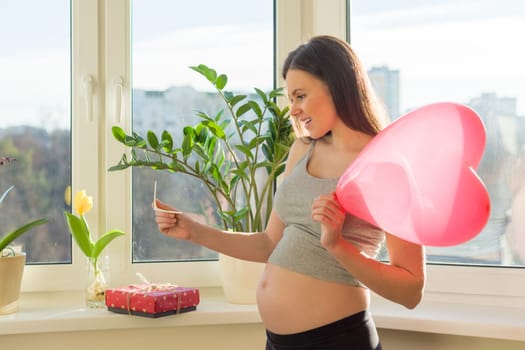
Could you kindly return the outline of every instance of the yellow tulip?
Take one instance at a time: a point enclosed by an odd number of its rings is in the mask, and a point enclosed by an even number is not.
[[[81,190],[76,193],[74,201],[74,205],[75,209],[79,215],[82,215],[92,209],[93,203],[92,197],[87,195],[85,190]]]

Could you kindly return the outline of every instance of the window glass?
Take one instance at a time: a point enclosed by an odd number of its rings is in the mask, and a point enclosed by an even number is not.
[[[428,262],[444,263],[519,266],[525,263],[525,90],[522,85],[525,78],[525,49],[518,39],[525,30],[525,3],[510,0],[494,1],[457,0],[405,1],[379,1],[353,0],[351,4],[351,43],[368,68],[370,77],[378,95],[383,101],[392,120],[415,108],[438,101],[451,101],[467,104],[477,111],[485,125],[487,133],[486,149],[477,171],[487,187],[491,201],[491,212],[489,221],[481,233],[471,240],[458,246],[439,248],[427,247]]]
[[[204,78],[188,67],[204,64],[228,76],[228,91],[252,93],[254,86],[266,91],[273,88],[273,59],[274,55],[273,28],[273,2],[252,0],[197,1],[181,3],[168,0],[133,0],[132,16],[133,101],[132,106],[133,130],[144,136],[149,129],[159,134],[165,129],[173,135],[174,143],[179,145],[183,127],[197,124],[196,109],[214,115],[223,107],[218,96],[213,93],[212,87]],[[215,253],[199,246],[165,237],[158,232],[151,207],[154,181],[158,181],[157,194],[159,199],[185,211],[193,213],[201,220],[215,225],[217,218],[210,194],[200,182],[185,175],[134,167],[132,175],[133,181],[133,261],[198,260],[214,259]]]
[[[71,262],[71,239],[64,222],[63,211],[69,209],[65,194],[70,183],[71,162],[70,143],[70,4],[69,0],[29,1],[1,0],[0,8],[0,157],[13,156],[17,161],[0,167],[0,195],[11,186],[15,186],[2,202],[0,209],[1,236],[26,223],[47,216],[49,222],[30,231],[15,241],[16,248],[26,252],[28,264]]]

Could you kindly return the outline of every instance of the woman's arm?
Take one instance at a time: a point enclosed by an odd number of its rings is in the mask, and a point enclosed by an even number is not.
[[[361,252],[352,244],[344,240],[330,249],[330,251],[343,266],[355,277],[361,282],[376,293],[381,296],[397,303],[401,304],[410,309],[416,307],[422,299],[425,280],[424,253],[423,247],[403,240],[392,235],[387,234],[387,245],[390,258],[390,262],[384,263],[372,258]]]
[[[264,232],[248,233],[231,232],[218,230],[207,225],[196,223],[191,241],[195,243],[230,256],[245,260],[260,262],[267,262],[270,255],[281,236],[284,225],[273,210],[268,224]]]
[[[344,221],[345,212],[336,200],[334,194],[321,196],[313,202],[312,218],[322,224],[322,230],[321,243],[338,261],[347,270],[358,280],[379,295],[390,300],[403,305],[408,308],[415,308],[422,299],[425,281],[425,265],[424,248],[419,245],[409,242],[387,233],[386,240],[390,261],[385,263],[368,256],[342,237],[342,225]]]
[[[182,213],[178,214],[155,211],[156,221],[160,232],[170,237],[178,239],[187,240],[221,253],[241,259],[260,262],[266,262],[273,249],[284,226],[276,214],[272,212],[265,232],[248,233],[224,231],[205,224],[200,223],[193,219],[190,214]],[[169,210],[175,210],[175,209],[157,200],[157,206],[162,209]]]
[[[168,236],[179,239],[187,240],[221,253],[241,259],[260,262],[266,262],[275,246],[281,238],[285,225],[273,209],[264,232],[250,233],[245,233],[225,231],[200,223],[192,219],[190,215],[183,213],[179,214],[160,211],[156,211],[156,221],[160,232]],[[307,151],[309,145],[297,139],[291,147],[283,177],[287,176],[294,167],[297,162]],[[176,209],[165,204],[157,200],[157,207],[161,209],[175,211]]]

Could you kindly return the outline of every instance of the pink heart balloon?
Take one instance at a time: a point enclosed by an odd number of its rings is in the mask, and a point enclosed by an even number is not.
[[[483,154],[486,137],[484,125],[475,111],[465,105],[443,102],[424,106],[401,117],[382,130],[362,151],[340,178],[336,190],[337,199],[346,211],[388,232],[408,241],[429,246],[449,246],[464,243],[479,234],[488,221],[490,210],[490,201],[487,189],[475,171]]]

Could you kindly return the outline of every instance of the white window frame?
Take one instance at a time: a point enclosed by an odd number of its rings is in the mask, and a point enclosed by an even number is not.
[[[97,1],[72,0],[71,5],[71,71],[71,107],[72,157],[72,191],[77,191],[80,185],[91,194],[98,193],[97,175],[99,170],[98,157],[100,151],[98,139],[98,133],[101,86],[99,82],[99,63],[98,58],[99,48],[99,30],[97,23],[99,8]],[[22,291],[47,291],[81,289],[85,283],[85,260],[77,246],[73,243],[72,252],[72,264],[48,265],[30,265],[25,267],[22,285]],[[86,103],[83,86],[92,88],[90,93],[92,97],[90,107],[92,120],[88,120]],[[89,213],[88,219],[92,228],[99,228],[98,221],[100,209],[98,208]]]
[[[113,242],[108,248],[111,261],[111,278],[113,284],[125,284],[137,281],[135,274],[139,271],[152,281],[174,281],[180,285],[205,286],[220,286],[217,261],[201,262],[131,263],[131,171],[125,171],[108,173],[107,168],[117,163],[125,149],[116,143],[111,134],[111,126],[118,125],[129,131],[131,126],[130,115],[130,0],[72,0],[73,45],[72,50],[72,123],[73,193],[80,188],[85,189],[96,198],[95,208],[88,217],[91,227],[103,232],[113,228],[120,228],[130,234]],[[525,269],[518,268],[429,265],[426,292],[427,297],[495,305],[525,305]],[[279,70],[287,52],[313,35],[330,34],[347,39],[349,0],[276,0],[276,81],[282,86]],[[23,291],[82,289],[83,285],[85,259],[77,247],[73,244],[73,264],[67,265],[26,266],[23,284]],[[82,84],[87,75],[91,76],[93,82],[92,121],[86,115],[86,107]],[[117,109],[121,110],[120,120],[116,116]],[[118,98],[122,101],[117,108]]]

